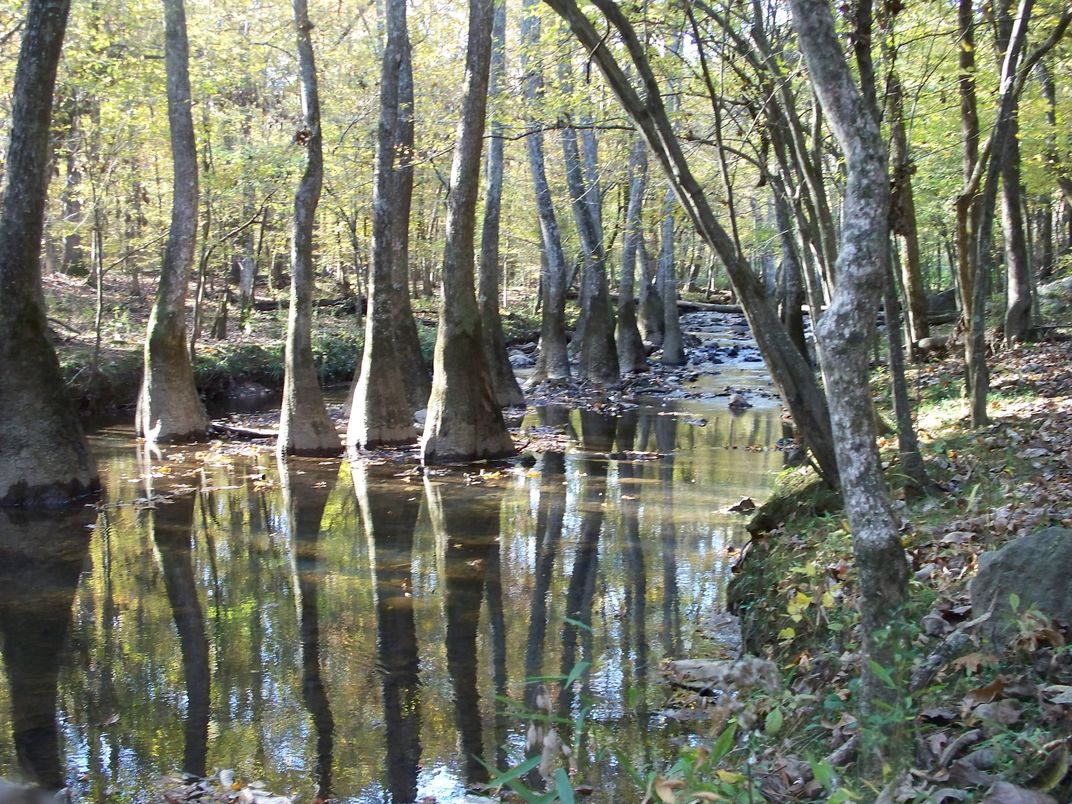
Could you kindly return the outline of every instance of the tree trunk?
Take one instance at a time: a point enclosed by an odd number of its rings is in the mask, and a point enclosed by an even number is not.
[[[393,307],[397,358],[401,364],[407,399],[412,411],[426,408],[431,388],[430,372],[422,353],[417,325],[412,310],[409,293],[410,268],[409,261],[409,232],[412,202],[414,150],[414,99],[411,46],[406,26],[402,25],[402,56],[398,71],[398,118],[395,149],[396,161],[394,169],[398,185],[395,203],[391,210],[392,223],[396,230],[393,235],[392,245],[395,250],[392,265],[393,285],[396,298]]]
[[[165,16],[165,65],[167,73],[168,114],[174,175],[171,223],[155,302],[150,316],[144,353],[144,377],[138,404],[137,431],[149,443],[198,439],[205,435],[209,421],[197,392],[186,342],[186,310],[187,288],[195,251],[198,215],[198,168],[192,115],[184,0],[163,0]]]
[[[400,295],[408,302],[407,283],[403,280],[400,289],[396,284],[395,262],[407,251],[399,241],[408,229],[408,215],[402,222],[403,184],[396,172],[400,121],[400,79],[407,46],[405,0],[388,0],[386,7],[387,42],[383,52],[380,94],[381,100],[373,204],[372,252],[364,347],[359,376],[353,397],[347,435],[347,446],[364,448],[413,442],[416,436],[413,421],[414,408],[407,397],[404,362],[397,345]]]
[[[539,357],[530,383],[568,378],[570,374],[564,315],[567,268],[545,166],[542,131],[537,121],[530,117],[528,123],[531,130],[526,139],[526,151],[535,194],[544,260],[541,267],[542,313]],[[540,39],[540,21],[533,8],[538,0],[525,0],[521,29],[521,64],[524,74],[524,95],[527,102],[534,105],[541,98],[543,91],[543,79],[538,66],[530,64],[529,50],[537,47]]]
[[[606,256],[600,218],[593,208],[590,197],[599,193],[598,185],[589,186],[585,177],[575,129],[568,126],[561,130],[564,164],[572,211],[582,248],[584,263],[581,292],[583,332],[577,332],[581,341],[579,375],[599,386],[617,386],[620,380],[618,359],[613,330],[614,324],[606,273]]]
[[[525,401],[510,364],[503,332],[499,303],[501,264],[499,249],[504,162],[503,124],[501,120],[502,88],[506,68],[505,60],[506,10],[504,0],[497,0],[494,12],[489,92],[496,108],[492,109],[491,134],[485,168],[485,205],[480,250],[478,296],[486,361],[494,395],[500,407],[523,405]]]
[[[707,195],[688,165],[662,103],[658,85],[635,30],[612,0],[592,0],[603,16],[625,40],[631,63],[637,70],[643,90],[642,99],[606,44],[606,37],[580,10],[574,0],[544,0],[561,16],[568,21],[576,37],[586,47],[626,111],[643,135],[698,233],[721,258],[773,380],[828,483],[838,485],[838,473],[826,400],[809,366],[789,338],[776,313],[748,265],[741,261],[732,240],[715,216]]]
[[[443,263],[442,294],[432,388],[421,446],[424,464],[502,457],[514,453],[514,447],[493,394],[485,361],[478,358],[484,354],[479,310],[475,295],[473,250],[482,143],[486,111],[491,46],[492,0],[471,0],[464,92],[451,175]]]
[[[620,370],[625,373],[647,370],[646,354],[637,323],[637,302],[634,292],[638,246],[640,240],[642,210],[647,174],[647,147],[642,137],[637,135],[631,150],[628,169],[629,183],[625,230],[623,238],[618,300],[617,350]]]
[[[291,293],[285,354],[285,376],[277,447],[280,455],[338,455],[342,446],[334,425],[325,408],[312,352],[311,316],[315,282],[313,256],[313,236],[315,217],[323,182],[323,158],[318,85],[307,0],[293,0],[304,124],[294,140],[307,149],[305,170],[295,195],[292,234]]]
[[[805,294],[800,254],[793,234],[791,213],[788,200],[777,190],[774,194],[775,212],[782,252],[782,282],[783,286],[781,319],[791,339],[805,359],[809,359],[804,327],[803,309]]]
[[[891,71],[887,84],[887,112],[891,133],[893,184],[891,198],[891,229],[903,242],[902,279],[907,303],[906,312],[909,333],[913,344],[929,336],[926,295],[923,283],[917,220],[911,176],[915,169],[910,156],[904,117],[903,87],[896,73]]]
[[[69,0],[33,0],[29,4],[12,97],[10,138],[4,167],[0,222],[0,408],[5,413],[0,419],[0,505],[60,506],[99,487],[97,471],[66,389],[56,354],[49,339],[41,280],[40,254],[47,197],[49,137],[54,84],[69,10]]]
[[[822,343],[822,363],[838,465],[859,577],[864,705],[867,711],[880,711],[898,692],[885,686],[873,668],[877,665],[896,673],[902,645],[895,632],[900,610],[906,596],[908,567],[884,482],[876,438],[869,380],[868,352],[875,335],[875,313],[889,269],[888,217],[889,193],[886,152],[875,115],[853,81],[838,38],[827,0],[791,0],[793,22],[808,68],[810,80],[844,155],[847,170],[841,243],[836,266],[837,282],[831,302],[816,329]],[[867,748],[883,753],[878,743]]]
[[[644,341],[657,348],[662,346],[664,334],[664,309],[658,277],[658,261],[652,260],[642,229],[638,234],[638,256],[641,270],[638,309],[639,313],[638,325]]]
[[[677,285],[675,275],[675,236],[672,212],[674,201],[673,190],[668,188],[663,206],[662,231],[657,273],[657,282],[662,304],[663,337],[661,363],[665,365],[681,365],[686,362],[677,306]]]
[[[1019,141],[1018,100],[1013,103],[1010,115],[1008,140],[1001,163],[1002,197],[1002,224],[1006,269],[1006,306],[1004,320],[1004,339],[1009,344],[1025,341],[1031,324],[1032,294],[1031,271],[1024,225],[1024,204],[1021,183],[1021,157]],[[1003,54],[1008,48],[1013,24],[1010,14],[1010,0],[1000,0],[995,7],[997,19],[997,50]]]

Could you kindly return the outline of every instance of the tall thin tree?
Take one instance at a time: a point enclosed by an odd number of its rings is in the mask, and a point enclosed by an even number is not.
[[[501,406],[524,405],[524,397],[515,377],[508,357],[499,306],[500,277],[501,273],[500,238],[504,164],[503,122],[500,118],[506,65],[505,53],[506,19],[505,0],[496,0],[492,36],[492,51],[489,84],[489,95],[496,108],[492,109],[491,131],[485,168],[485,205],[480,252],[478,293],[484,340],[485,355],[496,399]]]
[[[171,222],[156,298],[149,320],[144,351],[144,376],[137,408],[137,430],[149,443],[203,438],[207,430],[208,420],[197,391],[186,341],[186,299],[196,242],[198,217],[198,166],[191,106],[192,101],[189,74],[189,53],[184,0],[163,0],[165,23],[165,66],[167,74],[167,102],[173,169],[173,188]]]
[[[291,252],[291,292],[285,358],[285,375],[278,443],[279,454],[314,455],[334,455],[341,453],[341,443],[333,423],[326,411],[313,357],[311,338],[312,299],[315,287],[313,256],[313,234],[315,217],[323,182],[323,158],[318,85],[307,0],[293,0],[303,116],[303,126],[294,139],[306,148],[306,165],[294,199]]]

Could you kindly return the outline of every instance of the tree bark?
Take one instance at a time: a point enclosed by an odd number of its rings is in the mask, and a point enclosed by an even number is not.
[[[409,292],[410,267],[409,262],[409,233],[414,175],[414,94],[412,68],[412,51],[407,29],[404,24],[402,56],[399,66],[398,115],[395,173],[398,182],[397,197],[392,213],[392,221],[396,229],[393,238],[395,252],[392,268],[395,303],[392,309],[395,317],[396,345],[397,357],[401,363],[407,398],[413,412],[426,407],[431,389],[431,379],[429,369],[422,352],[416,321],[412,311]]]
[[[59,506],[99,488],[97,470],[65,387],[57,357],[49,339],[42,285],[40,257],[49,174],[49,141],[53,91],[69,10],[69,0],[34,0],[30,1],[16,70],[11,112],[11,130],[4,170],[0,220],[0,408],[4,413],[0,420],[0,505]]]
[[[493,394],[486,364],[479,357],[484,354],[479,310],[475,296],[473,243],[491,52],[492,0],[471,0],[464,91],[452,169],[443,262],[443,285],[433,375],[433,384],[421,447],[424,464],[503,457],[514,453],[514,447]]]
[[[626,373],[647,370],[647,360],[637,321],[637,300],[634,293],[638,247],[640,239],[642,210],[647,174],[647,146],[642,136],[636,135],[630,154],[628,171],[629,183],[625,230],[623,238],[618,298],[617,339],[616,343],[620,370]]]
[[[1021,157],[1019,141],[1018,98],[1011,107],[1008,139],[1001,165],[1002,197],[1001,219],[1005,253],[1006,281],[1006,306],[1004,320],[1004,338],[1007,343],[1012,344],[1025,340],[1030,329],[1032,302],[1032,281],[1024,223],[1024,203],[1021,182]],[[1003,53],[1007,50],[1012,32],[1013,22],[1010,16],[1011,0],[1000,0],[995,6],[997,21],[996,35],[998,53]]]
[[[677,306],[677,285],[675,275],[675,236],[672,212],[674,201],[673,189],[668,189],[664,200],[661,225],[662,232],[657,272],[657,281],[662,304],[663,335],[661,363],[665,365],[681,365],[686,362]]]
[[[614,324],[606,273],[606,254],[600,216],[594,210],[590,197],[599,195],[598,185],[589,185],[585,177],[575,129],[567,125],[560,131],[566,176],[574,220],[581,243],[584,260],[581,295],[583,328],[580,358],[579,375],[597,385],[608,387],[618,386],[620,380],[618,358],[614,338]]]
[[[333,421],[328,416],[319,384],[312,349],[311,316],[315,282],[313,258],[313,236],[315,217],[323,182],[323,158],[318,85],[307,0],[293,0],[304,125],[294,139],[307,150],[305,170],[295,195],[292,233],[291,294],[285,355],[285,376],[277,447],[280,455],[338,455],[343,449]]]
[[[144,355],[144,377],[137,410],[137,431],[148,443],[193,440],[203,437],[207,431],[208,419],[197,391],[186,342],[186,305],[188,284],[196,245],[198,214],[198,166],[191,110],[188,47],[184,0],[163,0],[165,19],[165,65],[167,73],[167,100],[173,168],[173,189],[171,223],[155,302],[149,320]]]
[[[902,279],[907,303],[906,310],[908,328],[913,344],[929,336],[926,296],[923,282],[917,218],[911,177],[915,170],[910,154],[904,118],[904,91],[898,75],[891,69],[887,84],[886,106],[890,129],[893,182],[891,201],[891,230],[903,242]]]
[[[546,380],[558,380],[570,377],[570,370],[565,329],[565,303],[567,268],[545,166],[542,129],[537,121],[530,116],[527,122],[531,130],[526,139],[526,151],[535,194],[544,260],[541,265],[542,314],[539,357],[530,384]],[[540,21],[533,8],[539,0],[525,0],[521,28],[521,66],[524,73],[524,97],[528,103],[535,103],[543,95],[543,80],[541,67],[531,64],[530,51],[538,46],[540,35]]]
[[[395,262],[407,251],[400,241],[408,230],[408,215],[402,225],[403,185],[396,173],[400,120],[400,78],[407,45],[405,0],[388,0],[385,8],[387,36],[382,63],[380,94],[380,108],[373,202],[373,223],[368,305],[364,346],[359,376],[353,396],[347,433],[347,446],[364,448],[413,442],[416,436],[413,417],[415,409],[407,397],[403,360],[397,349],[396,337],[399,331],[399,295],[407,297],[408,283],[403,280],[401,290],[396,285]]]
[[[611,88],[648,143],[696,230],[722,260],[774,381],[827,481],[836,485],[838,476],[827,403],[809,366],[789,338],[758,281],[747,264],[741,261],[730,237],[715,217],[707,196],[689,167],[663,106],[658,85],[637,34],[613,0],[594,0],[595,5],[624,39],[632,65],[636,68],[643,87],[643,99],[636,91],[606,44],[606,38],[579,9],[574,0],[544,0],[561,16],[568,21],[576,37],[590,52]]]
[[[503,331],[499,303],[501,264],[499,248],[504,164],[503,124],[501,120],[502,88],[506,67],[505,58],[506,15],[505,0],[497,0],[494,11],[489,91],[496,107],[492,111],[491,133],[485,167],[485,206],[481,238],[478,293],[485,352],[484,358],[487,364],[495,398],[501,407],[524,405],[524,397],[510,364]]]
[[[906,599],[908,567],[882,474],[869,385],[869,348],[875,336],[875,314],[889,269],[888,215],[889,193],[886,151],[872,107],[855,85],[841,47],[827,0],[791,0],[793,22],[808,68],[810,80],[844,155],[847,171],[840,247],[836,267],[837,283],[830,303],[816,330],[823,344],[822,364],[846,512],[851,529],[855,561],[859,574],[864,709],[874,711],[897,695],[897,690],[886,687],[873,669],[876,665],[896,672],[902,640],[895,633],[901,606]],[[882,753],[881,744],[872,747]]]

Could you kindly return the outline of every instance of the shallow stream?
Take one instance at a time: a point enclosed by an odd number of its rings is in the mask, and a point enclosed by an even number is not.
[[[126,430],[100,431],[91,439],[104,471],[105,503],[67,516],[38,517],[0,511],[0,631],[4,656],[0,711],[0,775],[70,786],[74,795],[92,800],[154,800],[161,776],[232,769],[238,781],[309,800],[456,802],[489,777],[485,764],[504,768],[524,761],[526,734],[539,689],[549,690],[551,711],[569,721],[584,713],[574,784],[592,785],[596,801],[626,801],[636,796],[620,761],[647,768],[671,759],[689,730],[677,722],[657,673],[660,660],[731,651],[714,629],[744,518],[724,510],[745,495],[761,501],[782,464],[780,410],[773,400],[733,415],[722,398],[672,400],[608,414],[550,406],[530,411],[522,426],[543,450],[531,467],[514,463],[423,474],[411,463],[298,460],[280,470],[270,449],[232,444],[171,449],[148,460]],[[760,382],[760,371],[745,370],[737,382]],[[563,723],[559,730],[569,743],[574,727]]]

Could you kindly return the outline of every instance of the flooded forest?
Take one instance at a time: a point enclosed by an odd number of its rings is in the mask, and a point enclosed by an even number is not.
[[[1058,804],[1072,797],[1072,616],[1065,575],[1072,548],[1072,96],[1072,8],[1057,0],[850,1],[380,0],[0,0],[0,108],[4,110],[0,248],[0,803],[57,801],[283,804],[294,802],[894,802]]]

